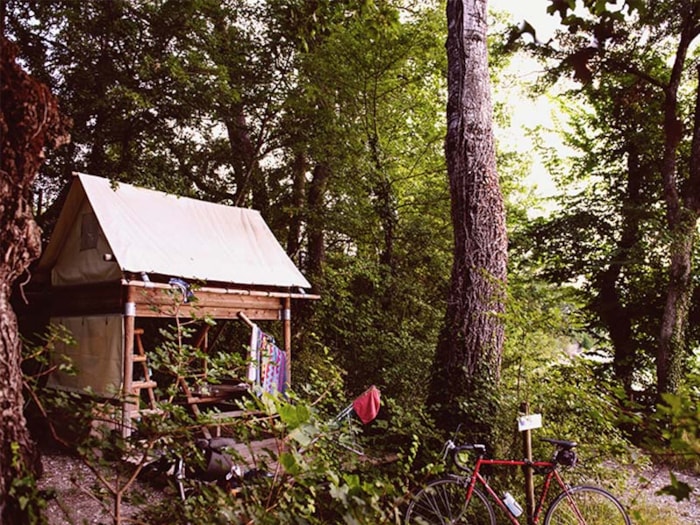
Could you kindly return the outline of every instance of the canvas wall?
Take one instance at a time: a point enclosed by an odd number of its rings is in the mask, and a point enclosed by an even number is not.
[[[51,318],[51,323],[64,325],[71,333],[76,342],[76,345],[57,345],[54,363],[60,362],[60,355],[66,355],[71,359],[77,373],[73,375],[63,372],[53,372],[49,378],[49,386],[65,390],[82,391],[89,387],[96,393],[106,397],[112,397],[117,394],[122,384],[123,374],[123,346],[124,340],[123,317],[119,315],[103,316]]]
[[[89,202],[85,199],[70,229],[55,265],[52,269],[52,285],[60,285],[81,284],[117,280],[122,277],[122,273],[117,263],[110,261],[105,261],[104,256],[111,253],[111,248],[107,242]]]

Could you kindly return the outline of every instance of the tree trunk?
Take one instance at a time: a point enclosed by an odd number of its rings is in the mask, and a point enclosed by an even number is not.
[[[666,300],[663,313],[657,358],[657,390],[658,394],[677,392],[684,375],[684,362],[687,351],[687,326],[693,292],[692,274],[691,270],[693,247],[695,243],[697,224],[697,214],[693,214],[688,211],[683,221],[672,231],[671,254],[671,259],[669,271],[669,281],[666,293]]]
[[[330,169],[324,162],[315,166],[307,197],[308,207],[307,227],[308,231],[308,259],[307,270],[309,278],[314,284],[314,291],[319,294],[323,280],[323,265],[325,261],[325,237],[324,228],[325,208],[324,204],[327,186],[330,178]]]
[[[15,62],[16,51],[14,46],[2,36],[0,56],[0,145],[0,336],[0,401],[0,523],[30,523],[29,515],[34,509],[29,486],[12,483],[18,481],[25,482],[27,477],[38,472],[40,465],[36,451],[27,430],[23,413],[21,348],[16,317],[9,302],[13,284],[26,270],[31,262],[40,254],[41,247],[40,232],[32,217],[31,202],[31,185],[44,158],[43,151],[46,144],[57,146],[67,138],[55,101],[47,87],[34,81]],[[20,498],[30,498],[29,507],[20,506]]]
[[[254,185],[254,178],[258,170],[255,146],[251,137],[249,128],[242,104],[235,104],[230,108],[231,118],[225,121],[231,156],[231,160],[236,186],[234,201],[235,206],[244,206],[250,192]]]
[[[497,409],[497,397],[504,332],[503,319],[507,256],[507,243],[504,206],[496,170],[487,48],[487,0],[447,0],[448,35],[447,39],[448,81],[446,156],[451,195],[454,236],[454,257],[445,323],[437,345],[429,402],[434,408],[438,425],[446,430],[453,429],[457,423],[467,423],[479,434],[486,438],[490,435]]]
[[[299,151],[295,156],[292,168],[293,178],[291,210],[289,217],[289,226],[288,230],[286,251],[290,257],[298,262],[301,245],[301,241],[303,221],[303,212],[305,200],[307,162],[305,154]]]
[[[373,171],[371,175],[374,207],[380,222],[384,240],[379,259],[381,270],[389,276],[393,275],[395,270],[394,251],[394,244],[398,221],[398,214],[396,210],[396,200],[391,182],[384,169],[379,144],[379,139],[377,135],[372,135],[367,142],[371,155]]]
[[[599,291],[592,307],[609,332],[614,351],[613,367],[616,378],[624,386],[626,394],[631,395],[634,376],[635,362],[638,346],[634,337],[633,317],[619,290],[619,280],[625,267],[634,256],[633,252],[639,241],[639,231],[642,183],[644,175],[648,171],[648,167],[640,165],[638,152],[634,144],[629,144],[627,148],[627,186],[622,212],[622,233],[616,249],[608,266],[597,278],[595,288]]]
[[[669,279],[661,325],[659,344],[657,355],[657,392],[659,396],[666,392],[675,393],[680,385],[683,375],[683,363],[686,356],[688,319],[693,295],[692,262],[693,251],[696,241],[698,220],[700,212],[700,88],[697,88],[693,133],[689,166],[689,179],[678,193],[674,172],[664,171],[664,184],[667,207],[667,216],[671,237]],[[675,97],[667,102],[667,121],[672,121],[671,106],[675,107]],[[700,66],[697,74],[700,78]],[[669,141],[675,140],[673,135]],[[673,129],[667,132],[673,134]]]

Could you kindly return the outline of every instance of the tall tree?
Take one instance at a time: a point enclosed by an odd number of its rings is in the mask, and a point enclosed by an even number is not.
[[[645,372],[653,361],[663,302],[659,281],[663,281],[664,254],[659,250],[658,227],[664,220],[658,204],[661,197],[658,174],[659,160],[656,153],[661,147],[662,113],[650,87],[632,77],[605,78],[587,89],[585,109],[568,112],[571,131],[567,134],[567,142],[582,154],[560,174],[563,180],[575,182],[561,199],[561,206],[552,215],[530,225],[537,247],[527,246],[530,253],[546,261],[545,275],[554,283],[580,281],[586,285],[578,288],[587,294],[586,315],[590,332],[608,334],[596,346],[598,350],[604,351],[609,338],[613,374],[631,398],[644,382]],[[565,104],[570,108],[577,107],[578,92]]]
[[[0,512],[1,523],[29,523],[25,509],[32,494],[22,493],[23,479],[39,470],[38,457],[27,431],[23,414],[21,348],[16,317],[9,302],[13,284],[26,271],[31,261],[40,255],[41,245],[40,234],[32,213],[32,184],[43,160],[45,146],[56,147],[68,139],[65,124],[58,112],[56,101],[46,86],[29,77],[15,61],[16,47],[2,36],[0,63],[0,167],[0,315],[0,375],[3,379],[0,389]]]
[[[573,144],[581,147],[588,164],[579,164],[581,171],[602,176],[590,189],[603,199],[579,208],[577,217],[564,210],[569,231],[560,231],[559,239],[577,236],[590,251],[579,260],[597,265],[599,270],[588,275],[595,298],[590,307],[608,331],[614,348],[616,374],[628,389],[640,378],[633,373],[644,349],[653,351],[657,394],[676,391],[681,383],[689,344],[688,322],[694,290],[693,258],[697,250],[697,226],[700,215],[700,176],[696,160],[700,155],[699,114],[696,100],[698,81],[692,49],[700,35],[700,4],[693,0],[668,0],[651,5],[631,0],[620,3],[584,1],[585,9],[573,12],[567,1],[552,0],[548,11],[560,14],[569,31],[558,36],[555,46],[545,47],[546,56],[558,58],[557,73],[568,72],[582,84],[579,94],[594,110],[595,117],[585,119],[592,128],[577,127],[581,137],[570,137]],[[612,247],[602,261],[591,256],[603,245]],[[606,242],[593,247],[591,231],[597,231]],[[586,142],[581,138],[595,133],[594,139]],[[649,334],[652,326],[655,333],[645,339],[638,334]],[[600,153],[596,156],[590,155],[592,148]],[[600,196],[601,187],[608,189]]]
[[[333,351],[338,363],[348,369],[346,383],[354,392],[370,381],[378,383],[388,394],[407,399],[416,399],[416,382],[427,388],[427,374],[434,347],[445,279],[444,249],[449,249],[449,227],[445,220],[449,203],[441,148],[444,124],[439,119],[440,103],[434,93],[443,86],[444,54],[439,52],[443,21],[441,12],[425,6],[403,12],[396,2],[322,2],[314,3],[294,2],[295,8],[279,25],[301,40],[295,63],[299,75],[293,94],[288,99],[284,117],[292,151],[304,151],[309,167],[305,205],[305,268],[315,286],[325,283],[321,301],[315,304],[314,330]],[[313,20],[323,21],[320,25],[287,28],[288,20]]]
[[[445,429],[453,428],[457,423],[467,422],[488,437],[497,408],[497,388],[499,380],[504,331],[503,320],[507,257],[507,242],[504,205],[496,167],[487,47],[487,0],[447,0],[447,48],[448,70],[447,131],[445,147],[452,208],[452,219],[454,234],[454,255],[445,323],[437,345],[430,401],[435,408],[438,424]]]

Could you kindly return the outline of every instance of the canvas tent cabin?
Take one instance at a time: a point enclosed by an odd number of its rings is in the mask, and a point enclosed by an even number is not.
[[[37,291],[30,303],[31,315],[65,325],[72,333],[78,345],[65,349],[78,369],[77,375],[53,374],[50,381],[57,388],[79,390],[88,388],[108,398],[117,392],[138,395],[144,387],[152,393],[153,381],[148,377],[134,380],[134,366],[145,361],[148,353],[141,344],[139,322],[148,318],[205,317],[220,320],[243,318],[253,327],[255,321],[276,320],[280,322],[283,342],[279,344],[284,353],[287,379],[291,346],[291,300],[315,298],[304,291],[311,286],[284,251],[259,213],[255,210],[225,206],[118,183],[87,174],[76,174],[47,247],[34,272],[33,279]],[[123,414],[126,422],[138,412],[138,404],[125,403]],[[187,297],[195,293],[196,301]]]

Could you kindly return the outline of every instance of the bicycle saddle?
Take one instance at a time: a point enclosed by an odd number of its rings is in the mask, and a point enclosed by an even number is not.
[[[559,447],[563,449],[568,450],[572,449],[577,446],[577,443],[572,441],[562,440],[547,438],[541,438],[542,441],[548,442]]]

